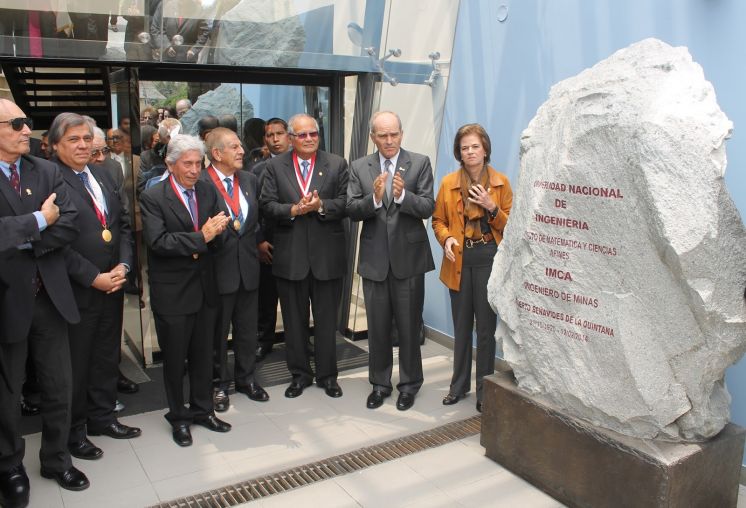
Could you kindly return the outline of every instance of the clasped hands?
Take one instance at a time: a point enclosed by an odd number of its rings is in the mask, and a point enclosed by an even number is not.
[[[124,264],[120,263],[109,272],[99,273],[92,283],[92,287],[100,291],[110,294],[120,290],[126,281],[127,270]]]
[[[292,205],[290,213],[292,217],[308,213],[317,211],[322,208],[322,201],[318,194],[318,190],[314,190],[312,193],[308,193],[301,198],[296,204]]]
[[[227,227],[231,219],[222,211],[209,219],[205,222],[200,230],[204,237],[206,243],[210,242],[224,231]]]
[[[387,179],[389,178],[389,172],[381,172],[375,179],[373,183],[373,190],[376,203],[380,203],[382,200],[385,192]],[[392,188],[393,196],[395,200],[399,199],[405,187],[403,178],[398,170],[394,175],[392,183]]]

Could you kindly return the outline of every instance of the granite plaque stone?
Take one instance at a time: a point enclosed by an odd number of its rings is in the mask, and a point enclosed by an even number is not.
[[[746,349],[746,230],[723,181],[726,164],[725,142],[733,126],[717,104],[714,90],[685,47],[675,48],[651,38],[621,50],[591,68],[552,87],[550,95],[522,135],[520,175],[509,222],[489,280],[489,299],[501,318],[496,336],[522,390],[543,396],[570,415],[629,436],[684,441],[702,441],[718,434],[728,422],[730,397],[723,381],[726,368],[740,359]]]

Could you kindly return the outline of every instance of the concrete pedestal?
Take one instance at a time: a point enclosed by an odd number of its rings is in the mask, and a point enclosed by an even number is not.
[[[497,374],[485,378],[481,441],[487,456],[568,506],[601,508],[606,507],[692,507],[714,508],[736,507],[746,429],[730,423],[714,438],[705,443],[685,444],[636,439],[594,426],[569,416],[539,397],[530,396],[518,390],[511,375]]]

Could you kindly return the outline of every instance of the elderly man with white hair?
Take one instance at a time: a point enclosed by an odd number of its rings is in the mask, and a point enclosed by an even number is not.
[[[172,426],[173,439],[180,447],[193,444],[189,426],[196,424],[217,432],[228,432],[232,427],[215,416],[212,395],[212,336],[220,300],[216,284],[214,258],[230,218],[220,210],[217,192],[209,182],[200,180],[201,166],[204,150],[203,142],[195,136],[175,135],[170,140],[166,157],[169,176],[143,192],[141,196],[141,207],[148,261],[148,271],[151,302],[159,345],[163,354],[164,378],[169,410],[165,417]],[[189,405],[185,405],[183,382],[185,359],[188,363]]]

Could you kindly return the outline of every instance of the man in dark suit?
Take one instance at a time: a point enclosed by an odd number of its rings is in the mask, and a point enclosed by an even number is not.
[[[276,332],[278,297],[275,279],[272,273],[272,259],[274,222],[261,211],[259,220],[260,232],[262,239],[258,244],[260,268],[258,319],[258,334],[257,361],[261,361],[271,352],[275,342]],[[269,157],[258,162],[251,167],[251,171],[256,175],[261,190],[264,172],[268,160],[289,151],[290,145],[287,122],[279,118],[272,118],[266,121],[264,141],[270,153]]]
[[[0,503],[4,506],[26,506],[29,498],[29,482],[23,466],[24,444],[20,427],[20,397],[27,355],[32,356],[41,390],[42,438],[40,456],[42,476],[55,479],[62,488],[81,491],[90,485],[83,473],[73,467],[67,446],[70,418],[71,367],[67,333],[67,322],[77,322],[79,317],[67,273],[63,249],[77,237],[76,219],[77,213],[68,196],[61,176],[53,163],[28,155],[32,121],[12,101],[0,100],[0,218],[23,218],[24,227],[28,227],[29,215],[35,219],[39,233],[32,232],[24,241],[5,253],[0,264],[0,284],[4,289],[0,294],[0,353],[9,383],[0,383]],[[54,194],[60,217],[49,213],[48,200]]]
[[[354,220],[363,222],[360,239],[358,272],[362,278],[367,312],[370,359],[369,364],[369,379],[373,389],[367,400],[367,407],[373,409],[381,406],[384,398],[392,393],[391,377],[393,358],[391,333],[393,320],[399,336],[399,374],[397,409],[404,411],[412,407],[415,397],[423,382],[420,337],[424,299],[424,274],[435,268],[426,231],[423,222],[432,215],[434,208],[432,168],[428,157],[400,149],[403,133],[400,118],[393,112],[376,112],[370,122],[370,136],[379,151],[352,162],[348,198],[348,214]]]
[[[214,415],[211,378],[212,362],[212,340],[219,304],[214,259],[220,247],[220,237],[231,220],[220,210],[218,193],[208,182],[199,180],[204,150],[203,142],[194,136],[176,135],[170,139],[166,160],[170,176],[141,193],[141,204],[145,242],[147,246],[150,294],[159,346],[163,354],[164,380],[169,409],[165,417],[172,426],[172,437],[180,447],[193,444],[189,426],[193,423],[218,432],[228,432],[231,426]],[[189,386],[189,408],[185,407],[183,384],[185,359],[188,363]]]
[[[53,121],[49,131],[49,138],[53,156],[50,160],[58,165],[67,186],[68,196],[78,211],[77,224],[80,234],[70,245],[68,255],[77,258],[75,264],[67,263],[81,320],[68,328],[69,333],[73,381],[71,423],[68,445],[71,454],[78,459],[92,460],[100,458],[104,452],[89,440],[86,435],[104,435],[119,439],[126,439],[140,436],[140,429],[123,425],[117,421],[114,411],[117,393],[118,367],[123,315],[123,293],[120,289],[133,262],[132,240],[127,209],[121,197],[121,190],[103,168],[89,164],[93,138],[92,125],[83,116],[73,113],[61,113]]]
[[[284,323],[288,367],[293,379],[285,393],[286,397],[293,398],[302,394],[303,390],[313,382],[314,374],[311,369],[306,344],[309,337],[309,300],[313,309],[316,382],[331,397],[341,397],[342,391],[337,383],[336,346],[336,320],[346,266],[345,253],[345,235],[342,220],[345,216],[345,207],[348,173],[346,161],[342,158],[319,150],[319,126],[314,118],[301,113],[288,120],[293,151],[274,158],[267,162],[261,195],[261,206],[266,215],[275,222],[273,265]]]
[[[236,391],[245,394],[252,400],[263,402],[269,400],[268,394],[254,379],[256,361],[258,288],[259,284],[259,264],[257,256],[257,242],[263,240],[257,235],[259,210],[258,203],[258,185],[256,177],[250,173],[242,171],[244,150],[237,135],[230,129],[219,127],[211,132],[206,139],[207,154],[211,163],[202,174],[202,179],[214,186],[221,196],[220,209],[232,219],[223,238],[223,244],[216,258],[218,291],[221,296],[222,307],[214,342],[217,369],[214,401],[216,411],[227,411],[229,403],[227,392],[229,381],[227,362],[227,340],[231,327],[235,363],[234,376]]]

